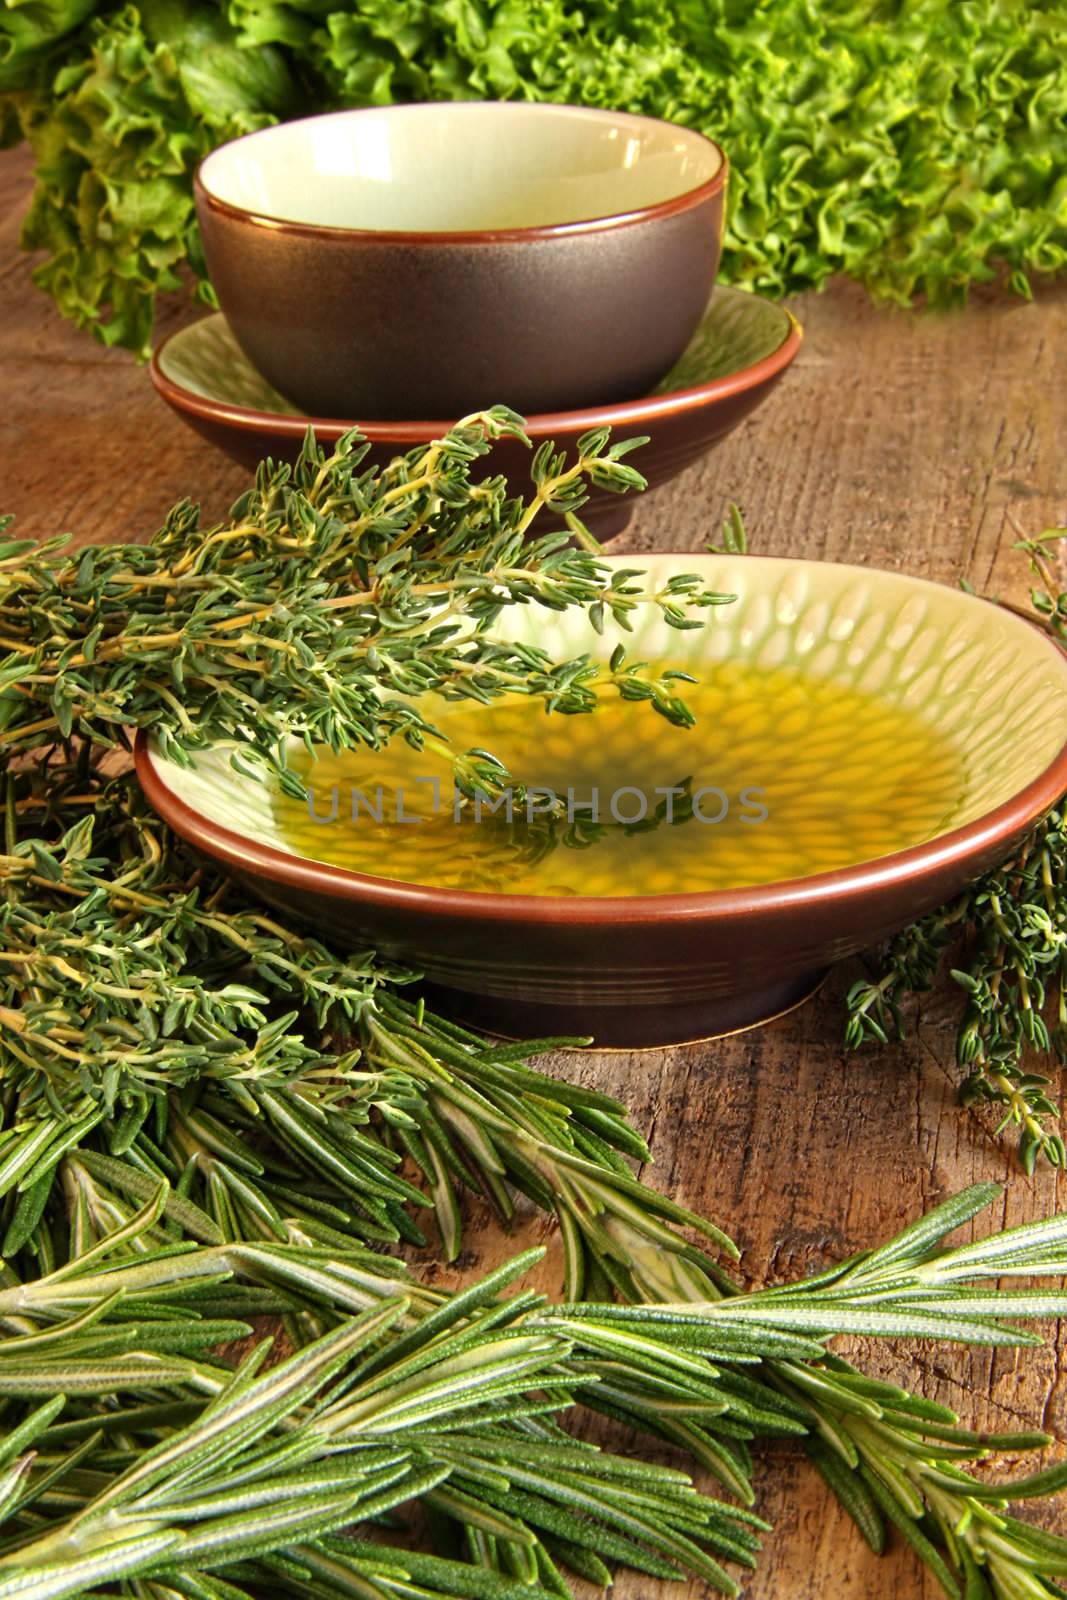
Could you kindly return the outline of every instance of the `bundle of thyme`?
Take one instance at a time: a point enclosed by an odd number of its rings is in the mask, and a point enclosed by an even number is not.
[[[1067,1272],[1067,1218],[947,1251],[940,1242],[992,1196],[970,1190],[888,1244],[795,1285],[746,1295],[722,1264],[738,1254],[724,1232],[635,1180],[627,1158],[649,1155],[618,1103],[535,1072],[526,1047],[494,1046],[422,1010],[407,971],[280,926],[148,814],[121,756],[131,726],[150,726],[175,759],[208,742],[228,742],[236,768],[292,781],[285,755],[291,735],[334,745],[437,738],[407,697],[426,687],[483,700],[518,691],[572,713],[615,691],[684,722],[676,685],[617,654],[608,667],[490,641],[502,605],[583,606],[595,622],[652,598],[674,626],[691,626],[718,597],[682,574],[658,594],[532,524],[542,509],[576,520],[588,481],[623,490],[641,481],[601,431],[587,435],[572,466],[548,449],[534,457],[531,502],[510,501],[500,478],[472,485],[469,465],[519,419],[496,410],[380,472],[365,470],[353,435],[327,460],[310,440],[295,470],[266,465],[226,526],[203,532],[191,507],[178,507],[153,543],[75,553],[11,542],[0,551],[0,725],[5,807],[0,940],[0,1405],[0,1600],[123,1593],[147,1600],[244,1600],[252,1594],[517,1600],[570,1594],[566,1572],[605,1585],[614,1563],[662,1577],[688,1572],[731,1594],[730,1564],[756,1560],[749,1445],[763,1435],[801,1437],[875,1549],[895,1525],[960,1600],[1048,1600],[1067,1565],[1067,1544],[1006,1515],[1006,1499],[1059,1488],[1059,1468],[1012,1486],[981,1483],[959,1463],[1049,1442],[1044,1435],[976,1436],[946,1410],[861,1374],[826,1348],[837,1333],[1026,1345],[1035,1340],[1008,1320],[1067,1314],[1063,1293],[978,1287],[986,1279]],[[558,1218],[567,1252],[566,1306],[509,1287],[531,1255],[454,1296],[427,1290],[381,1248],[422,1238],[416,1219],[432,1205],[446,1254],[458,1252],[461,1190],[479,1190],[507,1221],[519,1195]],[[699,1493],[684,1474],[579,1443],[561,1424],[581,1407],[681,1449],[740,1505]],[[260,1340],[236,1366],[218,1350],[266,1317],[280,1320],[278,1366]],[[414,1550],[397,1508],[416,1500],[440,1555]],[[455,752],[463,783],[493,783],[498,770],[486,752]]]
[[[699,609],[730,599],[704,590],[698,577],[680,573],[655,595],[645,595],[633,571],[603,565],[576,515],[592,487],[621,493],[645,481],[622,458],[644,439],[609,444],[607,427],[582,435],[572,464],[547,441],[531,457],[530,502],[506,496],[503,478],[472,485],[469,468],[503,434],[525,439],[521,417],[499,406],[466,420],[440,440],[378,469],[364,465],[368,447],[355,430],[344,436],[328,459],[310,435],[294,469],[265,462],[225,528],[200,530],[197,507],[182,502],[149,545],[91,546],[70,558],[61,538],[42,546],[13,539],[0,546],[0,648],[0,748],[11,755],[77,739],[110,748],[132,728],[151,726],[162,754],[176,760],[207,743],[231,749],[236,770],[269,766],[292,793],[305,792],[286,765],[286,744],[293,736],[340,750],[362,743],[376,749],[396,733],[418,747],[436,735],[409,697],[432,691],[482,702],[507,692],[539,696],[550,711],[592,710],[600,686],[645,700],[673,722],[692,720],[670,678],[647,680],[617,651],[609,668],[584,657],[556,665],[534,646],[502,643],[487,633],[505,606],[582,607],[598,629],[609,615],[621,625],[638,605],[651,599],[674,627],[699,626]],[[490,759],[452,751],[461,786],[492,781],[498,766]],[[529,537],[540,513],[567,519],[568,529]]]
[[[609,568],[560,532],[528,537],[541,509],[576,520],[585,482],[622,490],[642,481],[600,429],[585,435],[572,465],[544,446],[531,458],[532,500],[508,499],[502,478],[472,485],[468,469],[502,432],[521,433],[521,420],[499,408],[381,470],[360,471],[365,447],[353,433],[326,459],[311,439],[294,471],[266,464],[226,528],[201,532],[192,507],[179,506],[150,546],[93,547],[75,557],[13,541],[0,550],[0,603],[7,656],[0,664],[0,746],[7,770],[0,1026],[5,1082],[18,1110],[0,1135],[0,1193],[22,1196],[9,1219],[8,1251],[30,1238],[67,1151],[83,1145],[202,1190],[226,1237],[250,1221],[274,1231],[282,1199],[313,1210],[321,1174],[346,1197],[343,1227],[386,1243],[421,1238],[404,1208],[425,1198],[396,1169],[409,1154],[428,1181],[450,1252],[460,1245],[456,1185],[475,1183],[509,1216],[508,1180],[546,1208],[627,1211],[640,1191],[618,1151],[648,1157],[613,1100],[553,1083],[503,1054],[442,1020],[428,1021],[403,990],[412,977],[367,953],[337,952],[276,924],[149,814],[129,773],[108,778],[108,756],[134,726],[150,726],[164,751],[179,760],[209,741],[229,748],[238,771],[270,771],[302,793],[286,761],[290,739],[376,747],[396,735],[416,745],[440,739],[409,696],[427,688],[484,702],[504,692],[535,694],[557,712],[588,711],[606,689],[680,722],[690,717],[670,674],[651,679],[617,649],[607,667],[584,657],[555,665],[538,648],[494,642],[487,633],[504,605],[583,606],[598,627],[608,612],[621,623],[647,597],[676,628],[721,599],[684,574],[648,598],[633,572]],[[488,752],[452,752],[461,786],[494,784],[503,771]],[[698,1220],[659,1198],[659,1215],[697,1227]],[[588,1264],[575,1244],[570,1278],[580,1285]],[[266,1154],[247,1151],[250,1132],[271,1140]],[[326,1199],[320,1221],[337,1227],[337,1207]],[[384,1135],[363,1132],[373,1115]]]
[[[1032,1071],[1032,1056],[1046,1057],[1058,1068],[1067,1058],[1067,837],[1062,807],[1050,812],[1008,861],[964,889],[954,900],[899,933],[868,961],[868,973],[849,990],[846,1040],[853,1048],[870,1041],[884,1044],[904,1029],[904,1007],[909,998],[929,990],[946,970],[964,993],[957,1031],[957,1058],[967,1072],[960,1094],[965,1104],[991,1103],[1004,1109],[997,1133],[1010,1126],[1017,1128],[1019,1156],[1025,1171],[1032,1172],[1040,1156],[1059,1168],[1067,1164],[1067,1146],[1049,1120],[1060,1118],[1047,1072]],[[1031,591],[1032,610],[1021,613],[1067,645],[1067,594],[1060,589],[1052,563],[1052,552],[1067,530],[1054,528],[1017,543],[1037,581]]]

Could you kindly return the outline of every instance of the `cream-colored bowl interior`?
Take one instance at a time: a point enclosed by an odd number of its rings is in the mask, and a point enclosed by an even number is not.
[[[736,602],[710,609],[703,629],[680,632],[669,628],[651,605],[635,613],[633,633],[623,635],[609,625],[599,637],[581,613],[552,613],[530,606],[506,611],[496,629],[498,636],[537,643],[558,660],[584,652],[605,661],[621,638],[631,658],[667,661],[698,676],[716,662],[741,661],[768,671],[792,665],[919,713],[961,758],[935,837],[975,822],[1023,790],[1047,769],[1067,741],[1067,658],[1039,631],[1012,614],[957,590],[901,575],[835,564],[761,557],[671,556],[609,558],[609,564],[643,568],[648,586],[662,587],[673,573],[696,571],[711,589],[737,594]],[[195,811],[224,827],[294,855],[275,829],[268,786],[233,772],[226,751],[199,752],[191,769],[154,757],[166,785]],[[802,758],[802,745],[768,713],[761,722],[748,716],[742,734],[761,754],[764,771]],[[847,750],[860,784],[865,764],[892,760],[894,755],[856,726]],[[640,717],[634,717],[634,738],[640,738]],[[907,842],[925,844],[928,832]]]
[[[199,170],[204,191],[227,204],[281,221],[371,231],[458,232],[546,226],[623,214],[681,196],[713,178],[723,163],[717,148],[695,132],[651,118],[577,107],[488,102],[458,102],[344,111],[283,124],[233,140],[208,156]]]

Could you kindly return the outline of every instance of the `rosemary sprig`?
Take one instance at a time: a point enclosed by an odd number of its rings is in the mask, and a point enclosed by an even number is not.
[[[699,1495],[679,1472],[632,1463],[564,1437],[544,1415],[572,1407],[574,1381],[595,1382],[592,1359],[571,1372],[573,1342],[563,1326],[548,1330],[535,1323],[536,1295],[501,1302],[499,1292],[537,1258],[533,1251],[457,1297],[408,1296],[367,1277],[358,1292],[370,1305],[303,1344],[279,1365],[262,1371],[268,1345],[260,1343],[232,1373],[201,1361],[180,1370],[117,1372],[113,1383],[143,1405],[165,1393],[202,1399],[192,1420],[164,1433],[152,1448],[123,1449],[124,1436],[141,1428],[128,1406],[102,1455],[52,1478],[33,1503],[62,1511],[73,1493],[84,1503],[43,1533],[32,1522],[20,1538],[18,1524],[0,1555],[0,1595],[35,1574],[41,1596],[66,1593],[99,1548],[116,1552],[127,1573],[168,1578],[175,1567],[213,1569],[286,1551],[297,1539],[318,1538],[421,1496],[431,1510],[514,1548],[515,1577],[533,1581],[556,1570],[540,1533],[661,1574],[692,1569],[730,1593],[734,1586],[709,1550],[751,1561],[758,1518]],[[148,1321],[163,1303],[183,1309],[175,1287],[255,1272],[256,1251],[177,1250],[130,1261],[109,1248],[31,1285],[5,1292],[4,1306],[52,1325],[49,1360],[21,1363],[13,1349],[5,1390],[37,1396],[66,1370],[81,1379],[78,1337],[51,1321],[65,1308],[80,1308],[78,1326],[106,1324],[108,1309],[132,1296]],[[285,1276],[312,1300],[328,1297],[314,1251],[288,1253]],[[71,1424],[50,1419],[41,1445],[99,1426],[85,1404]],[[334,1261],[335,1309],[352,1302],[342,1263]],[[166,1205],[162,1193],[138,1220],[149,1227]]]
[[[979,1434],[960,1426],[955,1413],[895,1386],[868,1378],[830,1351],[818,1363],[770,1355],[756,1377],[788,1400],[790,1417],[808,1427],[807,1451],[877,1554],[885,1548],[888,1526],[897,1530],[927,1565],[951,1600],[1048,1600],[1063,1593],[1053,1579],[1067,1573],[1067,1541],[1006,1514],[1009,1501],[1054,1493],[1067,1485],[1067,1464],[1062,1463],[1019,1481],[989,1485],[962,1466],[1001,1450],[1020,1452],[1052,1443],[1045,1433]],[[727,1298],[714,1305],[568,1308],[568,1315],[594,1318],[613,1333],[659,1334],[683,1321],[691,1328],[686,1348],[716,1355],[724,1322],[824,1338],[832,1332],[937,1338],[977,1343],[1027,1340],[1021,1329],[1004,1327],[1002,1317],[1061,1316],[1067,1305],[1064,1292],[977,1288],[980,1279],[1063,1276],[1067,1218],[1053,1218],[954,1249],[939,1248],[946,1235],[970,1220],[1000,1192],[996,1185],[977,1185],[931,1211],[887,1244],[844,1261],[796,1284]],[[649,1416],[645,1424],[678,1444],[688,1442],[678,1428]]]
[[[551,1416],[587,1403],[653,1433],[672,1414],[710,1430],[793,1433],[820,1426],[819,1460],[876,1545],[879,1510],[905,1530],[953,1595],[951,1561],[987,1575],[995,1596],[1056,1591],[1017,1588],[1033,1552],[1063,1565],[1067,1544],[1001,1515],[1005,1489],[983,1485],[955,1464],[985,1451],[946,1411],[862,1377],[823,1349],[828,1337],[854,1331],[999,1343],[1032,1342],[1006,1318],[1062,1315],[1067,1296],[971,1289],[989,1276],[1063,1274],[1067,1267],[1067,1218],[946,1251],[939,1239],[991,1199],[991,1185],[961,1196],[885,1245],[792,1286],[681,1306],[548,1305],[536,1294],[500,1295],[539,1255],[531,1251],[457,1296],[428,1292],[357,1247],[343,1254],[274,1245],[138,1249],[168,1214],[164,1184],[128,1227],[41,1279],[0,1289],[0,1320],[20,1328],[0,1343],[0,1386],[29,1407],[0,1463],[14,1463],[0,1555],[0,1596],[31,1593],[40,1600],[83,1591],[103,1573],[174,1583],[188,1574],[272,1580],[272,1593],[309,1581],[305,1560],[344,1562],[338,1592],[375,1593],[374,1581],[411,1561],[446,1592],[474,1596],[504,1591],[407,1551],[334,1541],[336,1531],[419,1496],[438,1526],[455,1525],[477,1567],[566,1595],[560,1567],[605,1582],[604,1555],[660,1577],[689,1570],[729,1594],[736,1589],[720,1558],[752,1564],[758,1518],[695,1492],[683,1474],[614,1456],[565,1436]],[[155,1347],[201,1347],[200,1314],[215,1300],[271,1282],[328,1318],[326,1332],[298,1318],[295,1352],[268,1371],[262,1342],[233,1371],[201,1355],[160,1361]],[[950,1554],[935,1551],[918,1519],[936,1519]],[[1065,1471],[1025,1481],[1023,1493],[1060,1487]],[[109,1360],[115,1336],[141,1341],[120,1362]],[[1045,1442],[1036,1435],[1000,1441],[1016,1448]]]

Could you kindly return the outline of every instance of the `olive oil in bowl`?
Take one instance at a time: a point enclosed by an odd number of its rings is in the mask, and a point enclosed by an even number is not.
[[[514,696],[487,706],[430,697],[425,713],[456,750],[488,749],[506,765],[515,787],[471,803],[455,794],[450,761],[395,739],[384,751],[302,753],[294,764],[309,790],[306,802],[277,794],[272,805],[280,838],[291,852],[371,876],[451,889],[524,895],[626,897],[702,892],[801,878],[864,862],[922,843],[950,827],[965,785],[962,751],[917,711],[796,666],[763,669],[750,662],[726,661],[710,669],[698,684],[679,686],[696,717],[693,728],[673,727],[646,705],[611,698],[610,687],[596,710],[579,716],[547,715],[540,700]]]

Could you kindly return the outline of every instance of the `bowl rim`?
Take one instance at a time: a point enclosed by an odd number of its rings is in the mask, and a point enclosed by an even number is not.
[[[1001,804],[967,824],[907,849],[827,872],[743,888],[643,896],[548,896],[450,889],[376,877],[291,854],[238,833],[203,816],[169,788],[154,761],[148,729],[138,729],[134,744],[135,770],[149,803],[174,831],[212,857],[282,885],[376,909],[475,923],[523,922],[540,926],[653,926],[664,922],[745,919],[765,913],[835,905],[865,891],[895,887],[982,854],[1003,841],[1006,853],[1012,842],[1067,794],[1067,740],[1040,774]],[[1015,626],[1038,635],[1061,669],[1067,671],[1067,651],[1028,621],[991,601],[924,578],[852,564],[776,557],[745,556],[737,559],[825,567],[867,578],[875,571],[920,587],[957,593],[962,600],[994,608]],[[696,552],[656,552],[655,559],[693,560]],[[632,555],[605,558],[632,563]]]
[[[782,315],[782,339],[774,350],[756,362],[701,384],[623,401],[565,411],[535,413],[526,418],[526,432],[535,440],[554,434],[577,434],[598,426],[626,426],[658,422],[725,401],[776,378],[792,363],[804,340],[803,328],[789,308],[748,291],[721,285],[712,292],[751,296]],[[324,441],[334,440],[356,427],[368,442],[409,447],[431,443],[457,424],[455,419],[384,421],[315,417],[304,414],[269,411],[196,394],[163,371],[163,359],[171,343],[194,328],[225,314],[218,310],[170,332],[153,351],[149,366],[150,381],[165,402],[181,413],[251,433],[270,431],[276,436],[301,440],[309,427]]]
[[[193,172],[193,191],[196,204],[229,219],[284,235],[334,242],[410,246],[426,245],[463,246],[532,242],[606,231],[664,219],[694,208],[725,190],[729,177],[729,158],[720,144],[698,130],[643,114],[554,102],[523,102],[492,100],[428,101],[341,109],[285,120],[223,142],[200,159]],[[712,176],[689,190],[645,206],[565,222],[506,228],[444,231],[365,229],[297,221],[224,200],[207,186],[203,169],[219,151],[275,131],[279,127],[373,114],[400,114],[443,106],[517,107],[534,114],[580,113],[589,119],[671,127],[716,151],[719,164]]]

